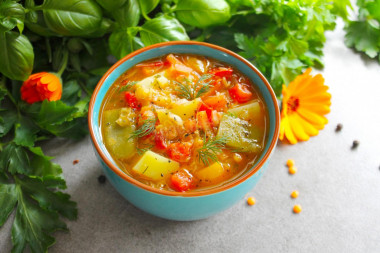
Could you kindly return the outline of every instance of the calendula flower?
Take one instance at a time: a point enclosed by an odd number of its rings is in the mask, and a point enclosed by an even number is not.
[[[319,130],[323,129],[328,122],[324,115],[330,112],[331,98],[331,94],[327,92],[328,86],[324,85],[324,79],[322,75],[318,74],[314,76],[310,75],[312,68],[308,68],[304,73],[296,77],[287,87],[283,84],[282,95],[283,95],[280,128],[280,140],[284,140],[286,138],[292,145],[300,141],[305,141],[309,139],[309,137],[317,135]]]
[[[21,88],[21,98],[25,101],[30,104],[37,102],[42,101],[46,99],[50,101],[55,101],[60,99],[62,94],[62,85],[60,79],[57,75],[51,73],[45,72],[41,72],[32,75],[24,82]]]

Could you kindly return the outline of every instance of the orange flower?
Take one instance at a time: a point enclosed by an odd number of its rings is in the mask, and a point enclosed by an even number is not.
[[[54,74],[46,72],[41,72],[32,75],[24,82],[21,88],[21,98],[25,101],[30,104],[37,102],[42,101],[46,99],[50,101],[55,101],[60,99],[62,94],[62,85],[59,77]]]
[[[283,85],[282,95],[283,95],[279,140],[283,140],[286,138],[292,145],[300,141],[305,141],[309,139],[309,137],[317,135],[319,130],[323,129],[328,122],[324,115],[330,112],[331,98],[331,94],[327,92],[328,86],[324,85],[324,77],[320,74],[315,75],[314,77],[310,75],[311,68],[308,68],[303,74],[296,77],[288,86]]]

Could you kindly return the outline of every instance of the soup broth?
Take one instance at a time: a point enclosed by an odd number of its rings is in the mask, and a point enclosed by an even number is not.
[[[263,151],[267,137],[268,115],[265,103],[249,79],[232,67],[213,59],[195,55],[171,54],[140,63],[123,73],[107,92],[101,111],[101,128],[103,143],[120,168],[132,177],[150,186],[161,189],[181,192],[199,190],[216,186],[230,182],[250,168]]]

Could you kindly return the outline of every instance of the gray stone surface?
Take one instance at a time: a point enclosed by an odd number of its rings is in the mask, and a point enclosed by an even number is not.
[[[97,178],[101,173],[100,165],[95,159],[89,138],[77,143],[58,140],[45,144],[46,153],[58,157],[54,160],[63,167],[68,186],[67,191],[78,204],[79,214],[77,221],[68,221],[69,233],[59,232],[55,233],[57,243],[48,251],[53,252],[225,252],[380,252],[380,70],[380,65],[362,57],[344,46],[343,41],[344,35],[341,22],[335,31],[327,33],[328,40],[325,49],[325,67],[322,72],[332,95],[331,113],[327,116],[330,121],[317,137],[313,137],[309,141],[292,146],[279,144],[263,177],[258,184],[247,196],[253,196],[257,199],[256,205],[249,207],[244,199],[230,209],[209,219],[192,222],[174,222],[153,217],[137,209],[121,197],[108,182],[103,185],[98,183]],[[11,248],[10,238],[11,218],[0,230],[0,252],[10,252]],[[294,158],[299,172],[294,175],[288,175],[285,163],[288,158]],[[293,204],[302,204],[303,210],[298,216],[292,213]],[[289,195],[295,188],[301,193],[297,199],[291,199]],[[350,148],[354,139],[361,141],[359,146],[355,151]],[[339,134],[334,131],[338,123],[343,123],[343,129]],[[79,159],[79,164],[73,165],[74,159]]]

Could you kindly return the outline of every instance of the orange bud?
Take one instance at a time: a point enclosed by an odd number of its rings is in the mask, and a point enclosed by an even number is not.
[[[21,98],[25,101],[30,104],[42,101],[46,99],[50,101],[55,101],[60,99],[62,94],[62,85],[59,77],[54,74],[46,72],[42,72],[31,75],[24,83],[21,88]]]

